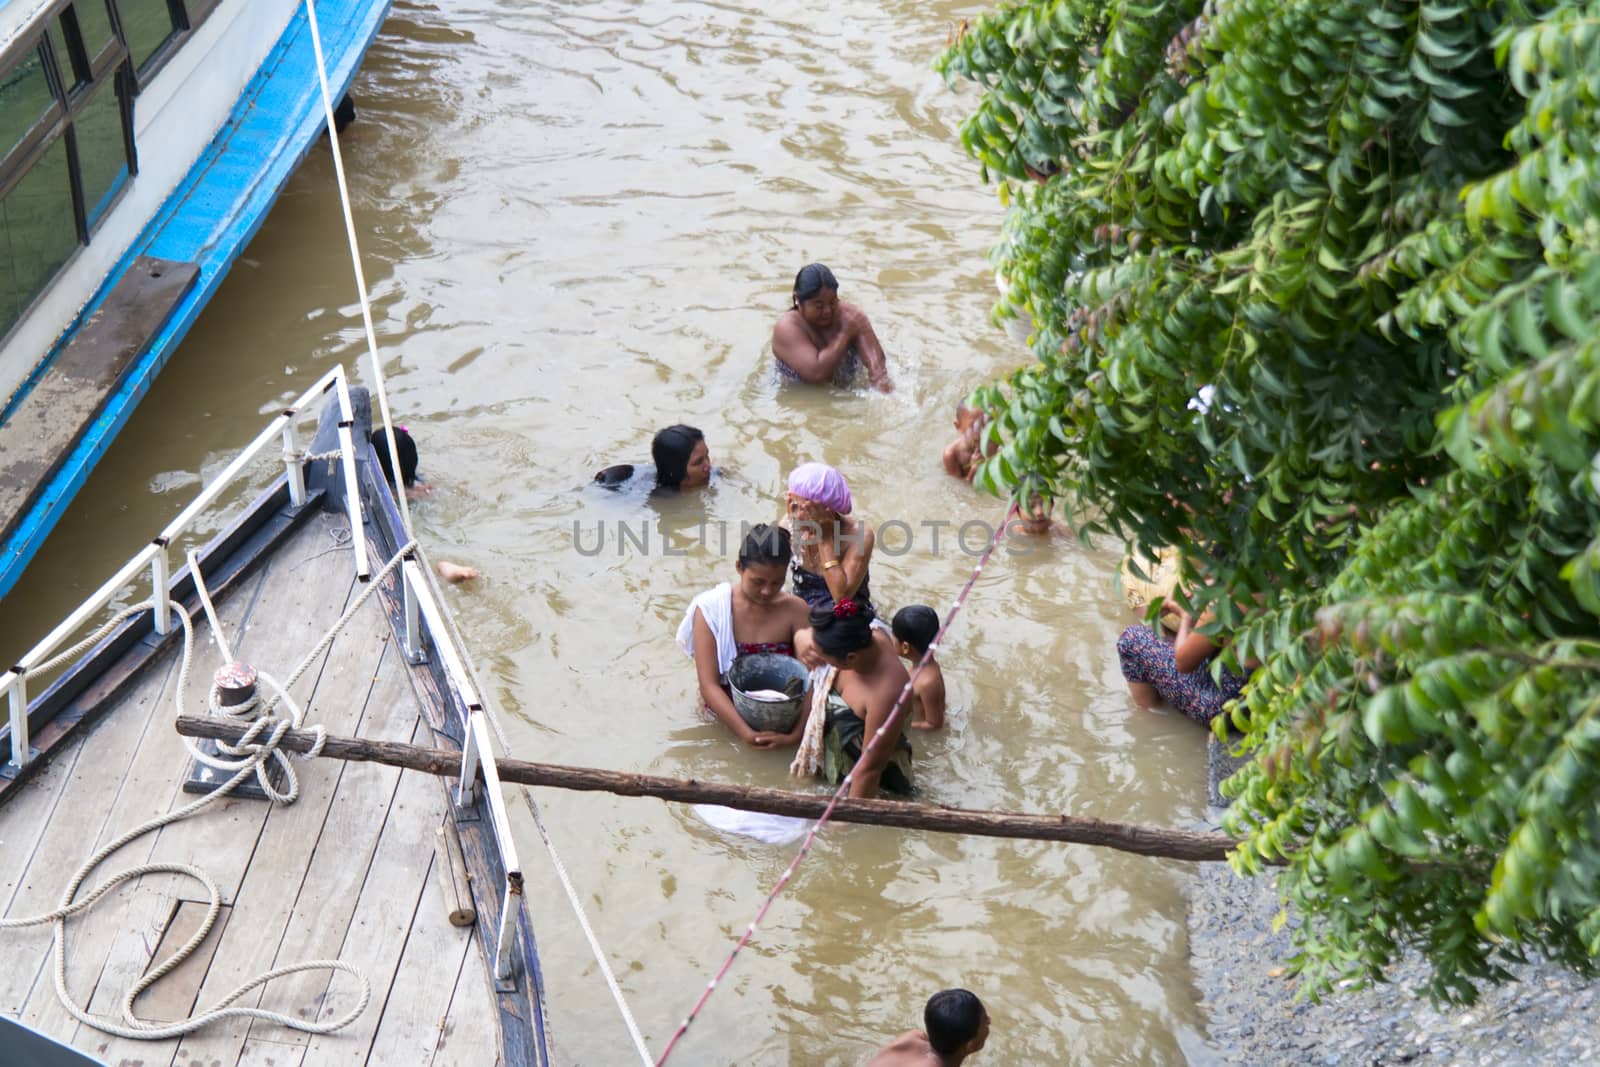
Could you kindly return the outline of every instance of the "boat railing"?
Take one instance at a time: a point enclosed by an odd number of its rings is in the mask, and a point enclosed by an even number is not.
[[[331,369],[278,415],[153,539],[0,677],[0,693],[9,703],[10,755],[7,772],[17,772],[34,758],[28,719],[30,673],[35,672],[147,568],[150,574],[153,629],[162,636],[170,632],[173,624],[170,596],[171,554],[176,543],[202,513],[244,473],[261,452],[281,437],[285,470],[293,506],[305,505],[304,456],[298,445],[296,419],[335,388],[340,406],[339,449],[347,485],[356,485],[356,455],[351,430],[353,418],[348,382],[342,364]],[[356,494],[346,494],[357,573],[363,582],[371,576],[367,546]]]
[[[523,891],[523,875],[511,831],[489,722],[477,685],[439,605],[426,571],[416,560],[408,560],[402,565],[403,583],[404,647],[409,660],[419,663],[424,655],[424,637],[434,647],[459,703],[455,709],[462,735],[462,760],[456,787],[456,805],[463,810],[472,808],[478,773],[482,773],[495,844],[506,872],[495,946],[495,978],[509,980],[514,972],[515,928]]]
[[[60,648],[147,570],[150,577],[152,625],[157,634],[168,634],[174,624],[170,595],[172,551],[197,518],[249,469],[253,461],[276,439],[280,438],[291,505],[302,508],[306,504],[305,456],[298,444],[296,420],[332,390],[337,390],[339,454],[346,486],[358,486],[353,410],[346,372],[341,364],[330,370],[279,414],[153,539],[0,677],[0,694],[9,704],[10,760],[5,771],[15,773],[38,756],[30,745],[29,706],[30,677],[47,671]],[[467,661],[446,620],[426,571],[414,558],[406,558],[401,567],[405,651],[411,663],[421,663],[431,646],[459,701],[455,710],[462,738],[462,760],[455,801],[462,809],[473,806],[478,775],[482,774],[495,843],[506,875],[495,949],[497,979],[511,979],[514,966],[515,932],[524,883],[501,787],[490,724]],[[358,580],[370,581],[371,569],[360,491],[344,494]]]

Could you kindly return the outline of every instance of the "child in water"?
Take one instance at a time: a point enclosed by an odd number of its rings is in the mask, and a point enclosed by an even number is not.
[[[947,474],[971,483],[979,466],[994,450],[993,445],[983,446],[981,439],[988,416],[983,410],[969,405],[964,399],[957,407],[954,425],[959,434],[946,447],[943,454],[943,465]]]
[[[921,661],[939,630],[940,622],[935,610],[925,605],[912,605],[899,610],[892,619],[892,630],[898,656],[908,661],[912,668]],[[919,730],[936,730],[944,727],[946,699],[945,684],[940,666],[934,656],[928,656],[926,663],[913,679],[912,706],[910,710],[910,727]]]
[[[407,498],[413,500],[431,494],[431,486],[418,477],[419,453],[415,442],[405,427],[395,426],[393,430],[398,454],[401,479]],[[380,427],[372,431],[369,441],[391,490],[395,488],[394,470],[384,430]],[[481,574],[476,568],[444,560],[437,560],[434,567],[440,577],[451,583],[458,583],[479,578]]]
[[[865,751],[898,702],[909,676],[896,655],[894,642],[888,633],[872,625],[874,618],[871,608],[844,598],[830,607],[810,612],[811,638],[820,656],[835,670],[826,698],[824,775],[836,783],[850,773],[850,798],[876,798],[880,788],[902,794],[912,793],[911,748],[904,735],[905,710],[867,758]]]

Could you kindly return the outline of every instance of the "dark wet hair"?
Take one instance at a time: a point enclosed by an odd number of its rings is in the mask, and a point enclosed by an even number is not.
[[[982,1025],[983,1007],[980,1000],[972,993],[964,989],[956,988],[941,991],[933,995],[927,1003],[924,1014],[925,1029],[932,1049],[942,1054],[952,1053],[976,1037]]]
[[[773,565],[786,566],[792,557],[791,539],[788,531],[777,525],[762,523],[750,528],[746,534],[737,559],[740,568],[752,565],[767,566]]]
[[[796,275],[793,292],[794,307],[798,308],[799,303],[814,298],[825,288],[837,292],[839,287],[836,278],[826,265],[819,263],[812,263],[802,268]]]
[[[876,616],[868,605],[851,601],[855,608],[855,613],[843,616],[836,614],[836,606],[814,609],[810,613],[809,619],[816,645],[829,657],[841,660],[851,653],[859,651],[871,645],[873,638],[871,625]]]
[[[891,627],[895,638],[908,643],[917,653],[925,653],[938,632],[939,619],[935,610],[927,605],[912,605],[901,609],[893,616]]]
[[[654,437],[651,448],[652,458],[656,468],[656,483],[659,488],[677,489],[685,478],[690,457],[696,445],[704,440],[704,435],[699,429],[678,423],[660,431]]]
[[[415,484],[418,464],[418,450],[412,438],[404,428],[395,427],[394,432],[403,487],[410,488]],[[386,437],[383,428],[378,428],[371,433],[370,442],[387,481],[394,487],[394,474]]]

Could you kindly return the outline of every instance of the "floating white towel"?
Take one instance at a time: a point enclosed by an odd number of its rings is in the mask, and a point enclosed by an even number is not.
[[[716,805],[700,804],[692,806],[695,813],[708,824],[719,830],[751,837],[769,844],[784,845],[797,840],[806,832],[808,820],[802,818],[744,811]]]
[[[715,640],[719,675],[725,675],[737,654],[737,646],[733,632],[731,583],[725,582],[693,598],[677,631],[677,643],[687,656],[693,659],[694,614],[698,610],[704,618]]]

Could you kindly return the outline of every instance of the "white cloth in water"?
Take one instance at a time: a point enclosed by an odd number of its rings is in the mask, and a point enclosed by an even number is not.
[[[810,707],[804,731],[795,757],[790,766],[790,775],[800,777],[813,777],[822,773],[827,699],[832,688],[837,669],[830,665],[824,665],[812,669],[810,677]]]
[[[702,614],[716,642],[716,655],[719,675],[725,675],[738,653],[733,631],[731,583],[725,582],[693,598],[677,631],[677,643],[687,656],[693,659],[694,616],[697,609]]]
[[[764,702],[783,702],[796,698],[788,694],[780,691],[768,689],[743,691],[745,696]]]
[[[701,804],[693,806],[694,813],[714,828],[726,832],[751,837],[769,844],[783,845],[798,840],[806,831],[809,819],[746,811],[716,805]]]

